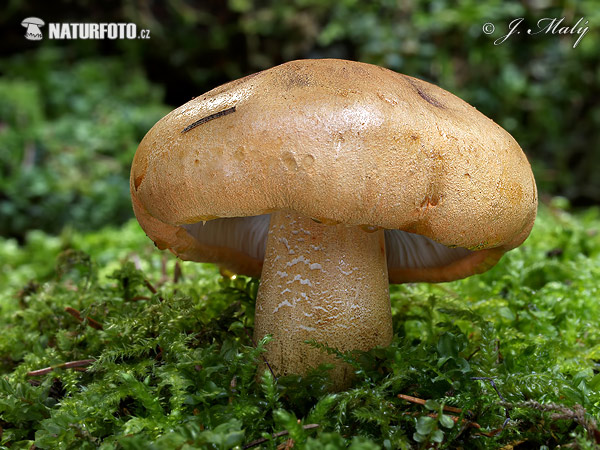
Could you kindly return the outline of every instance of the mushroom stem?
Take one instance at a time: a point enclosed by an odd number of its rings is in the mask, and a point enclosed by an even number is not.
[[[312,339],[343,352],[351,350],[368,350],[376,346],[388,346],[392,337],[392,325],[384,235],[384,231],[366,232],[359,227],[320,224],[307,217],[284,211],[271,214],[266,251],[259,290],[257,295],[255,319],[255,336],[257,340],[270,333],[274,339],[267,345],[266,360],[278,375],[303,374],[323,363],[333,363],[335,368],[329,373],[336,389],[347,387],[353,378],[352,368],[333,356],[312,347],[303,341]]]

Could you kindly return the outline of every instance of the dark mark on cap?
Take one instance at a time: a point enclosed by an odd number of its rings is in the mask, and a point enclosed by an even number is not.
[[[186,133],[194,128],[207,122],[232,113],[236,111],[236,107],[234,105],[233,107],[223,110],[205,117],[204,117],[189,125],[182,130],[182,133]]]
[[[444,109],[445,107],[443,104],[423,91],[415,81],[409,77],[406,77],[409,82],[415,89],[419,95],[419,96],[432,105],[437,107],[440,108]]]

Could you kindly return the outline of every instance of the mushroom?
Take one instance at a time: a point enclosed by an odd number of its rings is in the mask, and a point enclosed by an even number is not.
[[[46,23],[41,19],[34,17],[25,18],[21,23],[22,26],[27,28],[25,36],[28,40],[41,40],[43,36],[40,27]]]
[[[168,249],[182,259],[214,263],[236,273],[262,278],[256,299],[255,339],[271,334],[274,339],[266,345],[266,360],[278,374],[304,373],[322,363],[333,363],[334,388],[346,387],[352,378],[352,368],[304,341],[314,340],[344,352],[389,345],[393,335],[388,283],[451,281],[490,269],[505,252],[523,243],[532,228],[537,208],[537,190],[529,163],[516,141],[502,128],[457,97],[432,84],[373,65],[334,59],[293,61],[226,84],[188,102],[161,119],[142,140],[132,164],[130,186],[135,215],[144,230],[160,249]]]

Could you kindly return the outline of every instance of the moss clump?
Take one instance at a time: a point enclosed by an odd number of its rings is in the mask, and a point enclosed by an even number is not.
[[[269,371],[256,375],[264,343],[251,341],[257,279],[221,277],[215,267],[179,262],[155,250],[133,221],[119,229],[107,229],[91,234],[65,233],[56,239],[34,232],[21,248],[9,240],[0,241],[0,448],[87,449],[130,449],[255,448],[275,448],[283,442],[298,448],[495,448],[521,443],[529,448],[549,448],[569,444],[593,449],[600,439],[596,423],[600,416],[600,308],[597,280],[600,276],[600,213],[595,209],[574,216],[552,206],[543,208],[530,238],[521,248],[506,255],[497,267],[485,274],[456,282],[436,285],[412,284],[391,287],[395,337],[392,346],[364,353],[337,354],[357,369],[357,381],[350,390],[329,394],[328,367],[322,367],[305,377],[273,378]],[[313,345],[337,355],[336,351],[315,341]]]

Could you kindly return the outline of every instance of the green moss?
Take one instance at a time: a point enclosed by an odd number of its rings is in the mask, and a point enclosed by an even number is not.
[[[489,272],[456,282],[433,285],[409,284],[391,287],[395,337],[390,347],[369,352],[338,355],[356,367],[357,381],[349,391],[329,394],[326,366],[305,377],[273,378],[269,372],[256,374],[264,342],[251,343],[257,281],[241,277],[224,280],[213,266],[180,262],[155,249],[135,222],[89,234],[66,231],[56,239],[37,232],[28,235],[22,247],[9,240],[0,240],[0,448],[87,449],[147,449],[237,448],[262,439],[254,448],[272,448],[292,438],[297,448],[324,449],[427,448],[434,444],[444,448],[497,448],[524,440],[530,448],[548,448],[577,442],[580,448],[594,448],[599,437],[594,421],[600,419],[600,305],[597,281],[600,275],[600,215],[597,208],[573,215],[553,205],[542,208],[531,237]],[[428,400],[423,406],[398,398],[398,393]],[[64,363],[94,359],[78,371]],[[32,377],[28,372],[52,366],[56,369]],[[448,406],[462,409],[462,415],[443,409]]]
[[[160,88],[149,83],[138,66],[134,67],[123,58],[82,58],[69,62],[68,52],[46,47],[31,55],[21,54],[5,60],[6,73],[0,81],[0,124],[0,235],[22,239],[27,230],[40,229],[50,233],[59,233],[66,225],[87,231],[97,229],[108,223],[122,224],[132,217],[128,180],[130,165],[137,146],[149,128],[170,109],[161,103],[162,93]]]

